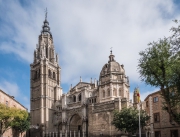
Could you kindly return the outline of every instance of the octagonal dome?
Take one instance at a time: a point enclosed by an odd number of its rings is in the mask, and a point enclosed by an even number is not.
[[[114,57],[116,56],[112,55],[112,51],[111,54],[110,54],[108,63],[105,64],[102,69],[100,73],[100,76],[103,75],[111,73],[115,73],[124,74],[125,73],[124,66],[119,64],[119,63],[114,60]]]

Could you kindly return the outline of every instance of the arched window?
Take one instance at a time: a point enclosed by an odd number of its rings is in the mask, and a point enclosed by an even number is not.
[[[113,95],[116,96],[117,96],[117,91],[115,87],[113,90]]]
[[[110,96],[110,89],[108,87],[107,93],[108,91],[108,96]]]
[[[76,96],[74,94],[73,98],[73,102],[76,102]]]
[[[56,76],[54,71],[53,74],[53,79],[56,79]]]
[[[79,94],[78,99],[78,101],[81,101],[81,94]]]
[[[103,89],[103,98],[105,98],[105,91]]]

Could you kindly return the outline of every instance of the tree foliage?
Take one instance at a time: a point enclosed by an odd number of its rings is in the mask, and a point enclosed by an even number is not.
[[[6,131],[11,128],[12,128],[13,123],[16,123],[17,120],[23,120],[25,118],[24,113],[25,115],[25,111],[15,108],[11,108],[3,104],[0,104],[0,135],[1,137],[4,133]]]
[[[143,81],[147,84],[152,86],[159,87],[161,91],[162,96],[165,102],[163,108],[166,109],[169,114],[173,117],[176,122],[180,124],[180,116],[177,110],[178,107],[179,109],[180,95],[180,56],[179,52],[174,52],[173,47],[168,39],[164,38],[165,39],[160,39],[159,41],[150,43],[148,48],[143,51],[139,52],[140,57],[138,67],[138,68],[142,82]]]
[[[21,116],[22,117],[16,116],[18,117],[14,117],[14,119],[11,125],[13,129],[14,129],[20,133],[21,133],[21,136],[23,132],[27,131],[30,127],[30,117],[27,111],[21,110],[20,109],[19,113]]]
[[[114,115],[112,123],[118,130],[123,131],[130,133],[134,133],[138,130],[139,126],[139,110],[135,109],[137,108],[123,108],[120,112],[116,111],[115,110]],[[141,109],[140,118],[141,116],[140,121],[142,129],[146,124],[146,121],[149,120],[150,117],[148,116],[147,115],[145,111]]]

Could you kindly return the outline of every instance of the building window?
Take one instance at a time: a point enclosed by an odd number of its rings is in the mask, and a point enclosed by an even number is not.
[[[37,74],[38,76],[37,71],[35,71],[34,78],[35,79],[37,79]]]
[[[103,89],[103,98],[105,98],[105,91]]]
[[[108,96],[110,96],[110,90],[108,88],[107,92],[108,90]]]
[[[159,113],[154,113],[154,122],[160,122],[160,117]]]
[[[73,98],[73,102],[76,102],[76,96],[74,94]]]
[[[113,93],[114,96],[117,96],[116,88],[114,88]]]
[[[149,105],[147,100],[146,103],[146,107],[150,106]]]
[[[6,106],[8,106],[8,101],[6,101]]]
[[[153,100],[154,104],[156,102],[158,102],[158,97],[154,97]]]
[[[169,137],[178,137],[178,130],[171,130],[171,136]]]
[[[94,103],[96,103],[96,97],[94,100]]]
[[[161,132],[159,131],[155,131],[155,137],[161,137]]]
[[[49,68],[48,72],[48,76],[51,77],[51,70]]]
[[[56,79],[56,76],[54,71],[53,74],[53,78]]]
[[[81,94],[79,94],[78,99],[78,101],[81,101]]]
[[[46,47],[46,58],[48,58],[48,47]]]
[[[120,92],[122,92],[120,88],[119,91],[119,95],[120,97],[122,93]]]
[[[39,71],[38,78],[40,78],[41,72],[40,68]]]

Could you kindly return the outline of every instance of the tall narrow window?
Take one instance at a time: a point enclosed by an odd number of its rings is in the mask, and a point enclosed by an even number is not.
[[[40,68],[39,70],[38,76],[40,79]]]
[[[34,74],[34,79],[37,79],[38,74],[37,73],[39,72],[35,71]]]
[[[146,107],[150,106],[147,104],[149,104],[147,100],[146,103]]]
[[[110,96],[110,89],[108,87],[107,93],[108,91],[108,96]]]
[[[76,96],[74,94],[73,98],[73,102],[76,102]]]
[[[81,101],[81,94],[79,94],[78,99],[78,101]]]
[[[103,89],[103,98],[105,98],[105,91]]]
[[[48,76],[51,77],[51,70],[49,68],[48,72]]]
[[[119,92],[119,96],[122,96],[122,91],[120,87]]]
[[[113,95],[116,96],[117,96],[117,92],[115,87],[113,90]]]
[[[53,78],[56,79],[55,72],[53,72]]]
[[[46,58],[48,58],[48,47],[46,47]]]
[[[159,113],[154,113],[154,122],[160,122],[160,117]]]

